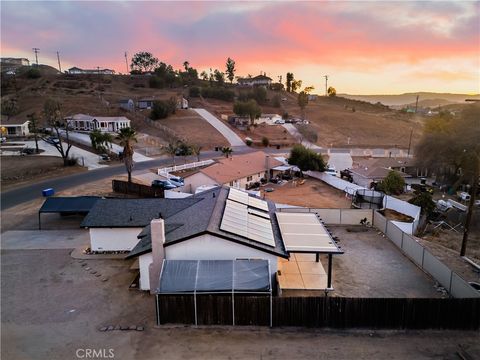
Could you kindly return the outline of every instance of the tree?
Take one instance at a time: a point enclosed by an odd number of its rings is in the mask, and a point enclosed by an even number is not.
[[[303,91],[298,94],[298,104],[301,109],[302,114],[302,118],[305,119],[305,107],[307,106],[308,102],[308,94]]]
[[[287,162],[292,165],[296,165],[301,171],[319,171],[321,172],[325,170],[326,166],[325,162],[322,156],[300,144],[295,144],[290,152],[290,156]]]
[[[217,83],[219,86],[223,86],[223,85],[225,81],[225,74],[217,69],[215,69],[214,74],[214,78]]]
[[[334,87],[330,86],[329,88],[328,86],[327,92],[328,96],[333,97],[337,96],[336,95],[336,89]]]
[[[254,99],[252,99],[247,102],[238,101],[234,103],[233,109],[234,113],[240,116],[248,116],[250,119],[251,126],[253,126],[255,122],[255,119],[259,118],[261,114],[262,111],[260,107]]]
[[[473,205],[475,201],[480,173],[480,118],[480,108],[479,104],[473,104],[464,109],[458,118],[446,113],[442,113],[426,122],[424,134],[415,150],[417,165],[428,168],[433,172],[437,173],[438,177],[442,176],[444,181],[451,182],[454,189],[463,182],[471,184],[471,197],[466,218],[460,255],[465,256],[473,211]]]
[[[179,148],[179,145],[178,141],[176,142],[169,142],[167,146],[164,148],[164,152],[172,157],[172,161],[174,167],[175,165],[175,157]]]
[[[137,70],[141,72],[147,72],[152,71],[156,68],[159,61],[156,57],[154,57],[152,53],[148,52],[138,52],[132,57],[131,64],[130,66],[132,70]]]
[[[302,85],[302,80],[293,80],[291,84],[291,91],[294,92],[298,89],[300,89]]]
[[[292,82],[294,81],[294,77],[293,73],[287,73],[286,76],[286,84],[287,92],[291,92],[292,90]]]
[[[189,66],[190,65],[188,61],[184,61],[183,65],[186,72],[187,70],[188,72]]]
[[[28,126],[30,133],[32,133],[34,136],[35,144],[36,148],[36,152],[38,155],[39,151],[38,140],[38,120],[37,115],[36,113],[32,113],[26,116],[29,120]]]
[[[229,156],[233,153],[233,149],[229,147],[222,147],[221,150],[222,154],[227,158],[229,158]]]
[[[109,151],[108,150],[111,146],[111,144],[113,140],[112,135],[108,133],[102,133],[100,130],[96,129],[90,132],[90,138],[92,146],[93,149],[100,153],[104,153]]]
[[[379,189],[389,195],[392,194],[397,195],[401,194],[404,190],[405,182],[402,176],[396,171],[391,170],[388,174],[379,184]]]
[[[436,205],[432,198],[431,194],[426,191],[425,191],[416,195],[411,199],[408,202],[414,205],[421,207],[421,213],[427,216],[427,218],[431,216],[436,207]]]
[[[132,142],[137,142],[136,131],[132,128],[128,127],[120,129],[116,138],[119,140],[121,146],[123,146],[123,158],[128,176],[128,183],[131,183],[131,173],[134,165],[133,158],[134,151]]]
[[[200,162],[200,156],[202,148],[203,147],[197,144],[192,144],[191,146],[190,144],[191,151],[193,156],[194,154],[197,158],[197,161]]]
[[[56,140],[47,140],[47,142],[54,146],[60,154],[63,160],[64,166],[70,165],[69,157],[69,153],[71,149],[72,145],[69,136],[69,125],[68,121],[65,121],[62,115],[61,110],[61,105],[58,101],[51,99],[47,99],[44,104],[44,115],[46,123],[51,127],[54,132],[56,136]],[[62,138],[61,133],[61,128],[64,128],[65,134],[65,138]]]
[[[16,115],[19,111],[18,103],[16,99],[15,98],[11,98],[1,102],[1,114],[7,116],[7,121],[9,120],[11,116]]]
[[[207,81],[209,77],[207,72],[206,71],[202,71],[200,74],[200,77],[203,79],[201,80]]]
[[[226,65],[226,69],[227,77],[230,81],[232,84],[235,77],[236,68],[235,70],[235,61],[229,57],[227,60]]]
[[[302,91],[305,92],[307,94],[309,94],[315,89],[314,86],[308,86]]]
[[[163,119],[176,112],[177,100],[175,97],[172,97],[168,100],[157,100],[153,102],[152,110],[151,111],[150,118],[153,120]]]

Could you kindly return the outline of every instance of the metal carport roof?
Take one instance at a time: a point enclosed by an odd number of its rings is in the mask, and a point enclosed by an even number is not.
[[[51,213],[74,214],[87,214],[92,209],[95,204],[100,198],[95,196],[80,196],[76,197],[50,197],[46,199],[42,206],[39,210],[39,229],[41,229],[40,215],[43,213]]]

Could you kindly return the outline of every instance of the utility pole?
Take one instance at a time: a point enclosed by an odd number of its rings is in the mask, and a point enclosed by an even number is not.
[[[328,75],[324,75],[325,81],[325,96],[328,96]]]
[[[34,51],[36,60],[36,64],[38,67],[38,53],[40,49],[38,48],[32,48],[33,52]]]
[[[413,133],[413,128],[411,128],[409,140],[408,150],[407,154],[407,158],[409,157],[411,146],[412,137]]]
[[[59,52],[57,50],[56,54],[57,52],[57,57],[59,69],[60,74],[62,72],[61,67]]]
[[[125,51],[124,57],[125,55],[126,69],[126,73],[128,76],[129,71],[128,64],[127,52]]]
[[[418,94],[416,97],[416,100],[415,113],[417,113],[418,104],[419,96]]]

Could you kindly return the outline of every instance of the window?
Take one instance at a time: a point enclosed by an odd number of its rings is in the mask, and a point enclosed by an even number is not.
[[[247,181],[252,181],[252,176],[248,176],[247,179]]]
[[[232,180],[229,184],[229,186],[233,187],[234,184]]]
[[[16,127],[8,127],[7,129],[8,135],[16,135]]]

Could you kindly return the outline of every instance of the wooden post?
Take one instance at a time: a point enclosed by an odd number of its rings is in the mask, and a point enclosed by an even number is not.
[[[328,254],[328,271],[327,284],[327,288],[331,289],[332,277],[332,261],[333,259],[332,254]]]

